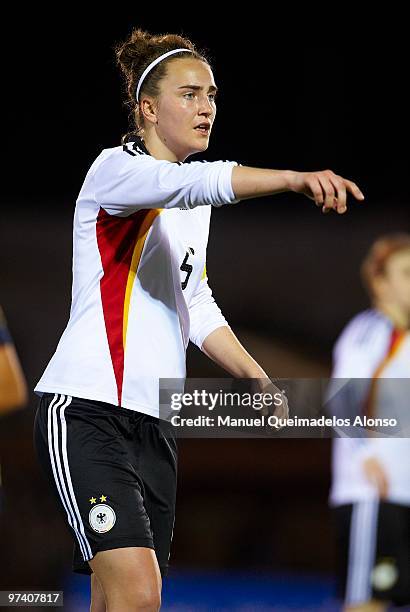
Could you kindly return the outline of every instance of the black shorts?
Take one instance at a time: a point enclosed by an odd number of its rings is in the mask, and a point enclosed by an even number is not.
[[[351,504],[343,505],[334,509],[338,543],[339,561],[339,595],[347,605],[358,605],[371,599],[390,602],[396,605],[406,605],[410,603],[410,507],[376,500],[367,500]]]
[[[73,571],[88,574],[93,573],[88,563],[99,551],[127,547],[146,547],[154,549],[162,575],[167,574],[175,511],[177,460],[176,442],[171,429],[165,434],[157,418],[105,403],[56,394],[45,393],[40,399],[34,424],[34,443],[42,467],[54,491],[74,539]]]

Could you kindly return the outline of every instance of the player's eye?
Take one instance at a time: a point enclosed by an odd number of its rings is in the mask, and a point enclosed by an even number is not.
[[[193,96],[195,95],[194,92],[189,92],[185,94],[184,93],[184,97],[189,96]],[[190,98],[188,99],[193,99],[191,98]]]

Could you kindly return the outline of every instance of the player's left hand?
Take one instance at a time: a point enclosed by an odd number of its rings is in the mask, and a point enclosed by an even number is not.
[[[286,420],[289,416],[289,410],[287,396],[268,378],[261,378],[255,379],[255,392],[262,393],[262,401],[265,394],[266,398],[266,402],[259,412],[265,417],[274,416]],[[276,429],[282,428],[284,426],[282,425]]]

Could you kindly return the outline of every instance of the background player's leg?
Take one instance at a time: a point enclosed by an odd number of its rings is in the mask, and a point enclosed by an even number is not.
[[[89,561],[90,566],[101,584],[107,604],[107,612],[158,612],[161,602],[161,576],[154,550],[142,547],[128,547],[98,552],[93,559]]]
[[[91,599],[90,612],[106,612],[106,603],[104,593],[102,589],[101,585],[96,575],[94,573],[90,576],[91,582]]]

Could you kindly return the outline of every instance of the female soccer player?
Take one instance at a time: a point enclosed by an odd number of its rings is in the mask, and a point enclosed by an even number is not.
[[[335,516],[338,529],[341,576],[340,584],[346,611],[379,612],[386,610],[389,604],[405,605],[410,603],[410,439],[403,437],[342,437],[334,439],[333,454],[333,477],[330,501],[335,510]],[[342,405],[339,414],[375,418],[384,416],[397,418],[402,431],[408,424],[410,360],[410,234],[399,234],[382,237],[372,246],[362,268],[364,280],[374,307],[359,314],[348,324],[335,345],[333,378],[343,378],[343,385],[336,402]],[[361,379],[348,384],[345,379]]]
[[[266,373],[239,343],[215,302],[207,281],[205,265],[211,207],[228,206],[241,200],[292,191],[306,195],[324,209],[345,213],[347,192],[360,201],[364,198],[356,184],[329,171],[304,173],[238,166],[237,162],[184,162],[190,155],[207,150],[215,118],[217,89],[210,64],[188,39],[172,34],[156,36],[137,29],[115,50],[118,63],[125,76],[129,102],[135,124],[133,132],[124,137],[121,146],[103,150],[90,167],[77,200],[74,223],[73,299],[69,323],[36,390],[41,395],[34,431],[38,453],[72,529],[76,543],[74,570],[92,574],[92,611],[156,610],[160,607],[161,579],[167,568],[174,517],[176,470],[176,448],[174,442],[161,434],[158,424],[158,378],[185,378],[185,352],[189,339],[234,377],[260,379],[261,388],[271,383]]]

